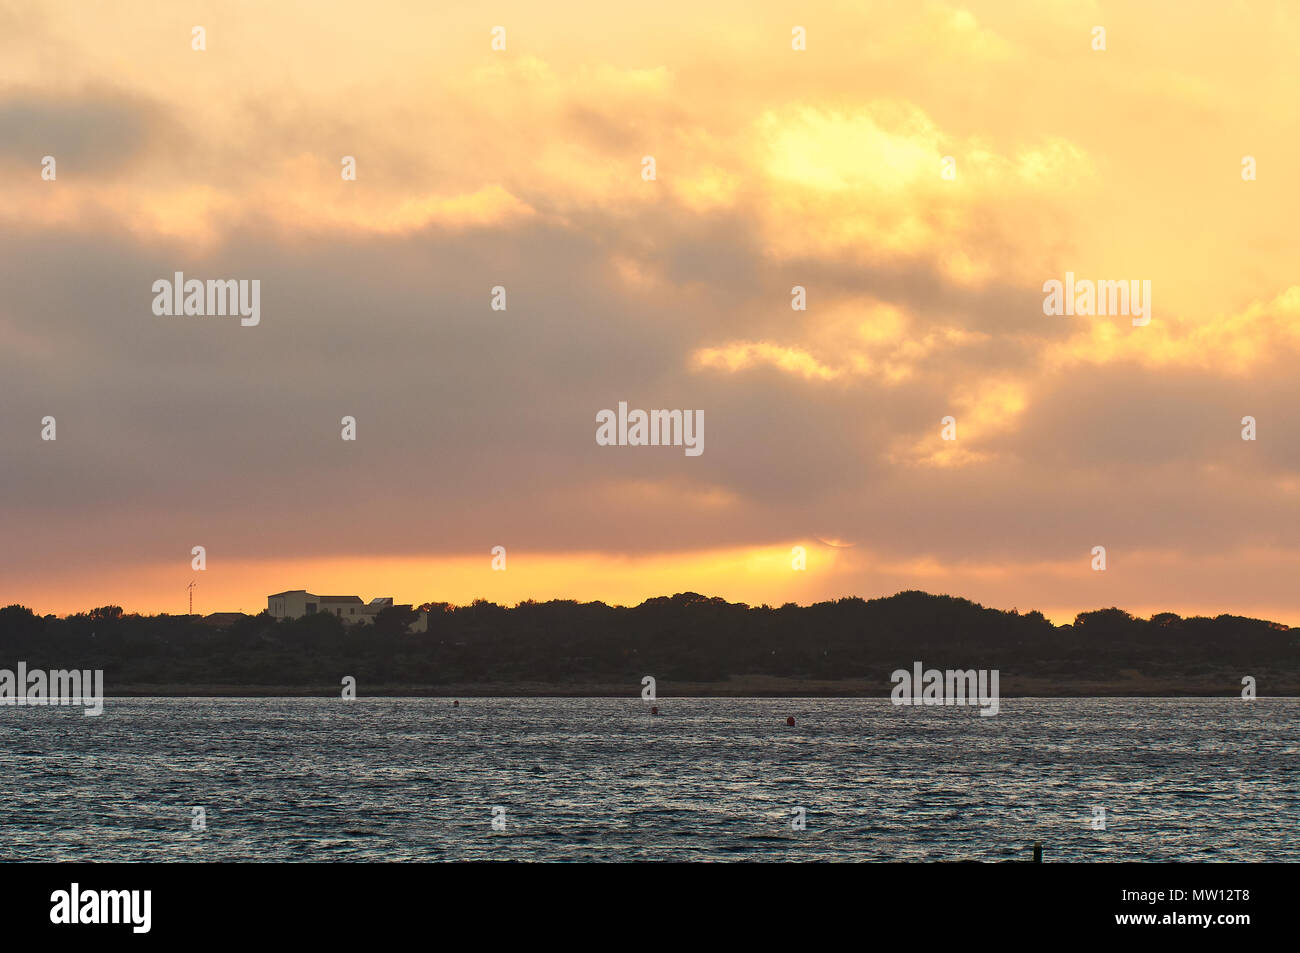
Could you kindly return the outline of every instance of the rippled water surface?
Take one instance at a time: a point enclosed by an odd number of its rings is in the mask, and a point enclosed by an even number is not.
[[[1300,700],[1010,699],[996,717],[978,717],[976,708],[894,708],[887,699],[660,699],[658,718],[636,699],[527,699],[383,699],[109,699],[102,717],[85,717],[78,708],[0,708],[0,858],[7,860],[620,860],[624,859],[933,860],[1026,858],[1029,843],[1043,840],[1046,860],[1300,860]],[[190,830],[194,806],[206,811],[207,831]],[[791,830],[794,807],[806,811],[806,831]],[[1106,830],[1091,828],[1095,807],[1105,808]],[[493,807],[504,808],[505,831],[492,828]]]

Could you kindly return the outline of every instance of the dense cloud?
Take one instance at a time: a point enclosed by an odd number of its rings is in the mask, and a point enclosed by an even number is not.
[[[186,35],[115,38],[137,65],[125,75],[87,46],[80,87],[41,84],[47,65],[26,61],[0,96],[0,158],[13,200],[0,213],[1,532],[0,577],[59,579],[93,565],[153,565],[186,554],[195,540],[244,560],[288,561],[325,556],[459,558],[505,538],[524,551],[648,558],[768,550],[818,538],[848,542],[835,571],[797,583],[806,598],[914,587],[956,590],[986,577],[1017,578],[1021,597],[1053,607],[1094,602],[1087,553],[1097,543],[1133,557],[1114,565],[1170,606],[1219,600],[1225,609],[1299,609],[1280,568],[1294,561],[1297,448],[1293,274],[1280,264],[1291,224],[1248,193],[1224,193],[1178,157],[1208,109],[1226,125],[1234,104],[1200,97],[1175,49],[1159,73],[1114,55],[1109,68],[1139,77],[1132,89],[1089,86],[1098,62],[1080,57],[1074,94],[1158,106],[1183,124],[1167,146],[1168,182],[1151,181],[1151,155],[1133,156],[1125,130],[1142,117],[1116,113],[1108,130],[1090,98],[1073,123],[1041,110],[1026,33],[937,5],[897,29],[930,27],[960,73],[1002,93],[956,115],[921,68],[891,72],[886,90],[851,79],[843,55],[810,51],[786,89],[759,75],[746,88],[714,88],[696,40],[652,51],[644,37],[573,52],[572,40],[513,33],[509,56],[458,48],[422,88],[394,84],[412,51],[355,53],[379,73],[289,65],[241,64],[231,33],[215,32],[208,55],[188,51]],[[1154,279],[1155,321],[1137,329],[1125,317],[1044,316],[1042,282],[1071,270],[1093,278]],[[633,407],[704,409],[705,453],[596,446],[595,414],[622,401]],[[198,279],[260,279],[261,324],[244,328],[237,317],[155,316],[152,283],[179,271]],[[1199,233],[1150,213],[1191,207],[1201,229],[1250,227],[1249,239],[1226,240],[1210,291]],[[1230,141],[1218,175],[1237,189],[1296,188],[1238,181],[1236,156],[1255,148]],[[722,57],[766,63],[748,30]],[[862,55],[872,76],[898,55],[885,40]],[[32,37],[81,49],[84,41],[49,22]],[[1239,552],[1245,572],[1213,572],[1205,562]],[[1046,19],[1024,29],[1037,37],[1080,28]],[[59,180],[40,181],[39,158],[58,156]],[[358,156],[358,181],[339,179],[340,156]],[[339,440],[342,416],[357,417],[358,441]],[[642,155],[657,156],[659,180],[641,180]],[[1259,441],[1239,439],[1245,414],[1258,418]],[[58,418],[58,441],[39,439],[44,415]],[[940,419],[956,416],[958,441],[940,440]],[[808,311],[791,311],[792,286],[807,288]],[[488,307],[495,285],[507,288],[508,311]],[[957,156],[957,179],[941,179],[940,158]]]

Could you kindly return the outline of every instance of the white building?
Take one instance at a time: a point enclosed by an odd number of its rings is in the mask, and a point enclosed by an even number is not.
[[[394,607],[393,597],[378,597],[365,604],[359,596],[330,595],[318,596],[304,590],[291,590],[268,596],[268,613],[277,620],[294,619],[318,613],[332,614],[350,624],[372,624],[377,614],[383,609]],[[420,611],[408,630],[413,633],[427,631],[427,612]],[[412,608],[409,604],[398,608]]]

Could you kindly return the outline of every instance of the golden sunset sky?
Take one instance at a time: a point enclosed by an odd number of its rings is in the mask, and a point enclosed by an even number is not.
[[[1300,625],[1300,230],[1299,7],[1292,3],[825,3],[491,4],[191,2],[0,4],[0,601],[63,614],[111,602],[139,612],[184,612],[191,578],[198,612],[265,609],[267,594],[294,587],[410,602],[571,598],[627,604],[685,589],[758,605],[927,589],[1069,621],[1076,612],[1113,604],[1136,612],[1243,613]],[[596,446],[595,414],[622,401],[636,408],[703,409],[706,452],[690,458],[678,448]],[[185,276],[261,280],[261,322],[153,315],[153,281]],[[1077,277],[1152,282],[1153,320],[1043,314],[1044,281]],[[192,546],[207,547],[208,570],[191,572]],[[340,440],[342,416],[357,417],[358,440]],[[488,307],[494,285],[508,289],[508,311]],[[507,547],[507,571],[492,572],[490,550]],[[792,286],[807,288],[807,311],[791,310]],[[341,179],[341,157],[356,157],[357,181]],[[958,440],[939,438],[944,416],[957,418]],[[1107,547],[1107,571],[1090,569],[1095,545]],[[1258,440],[1240,439],[1245,415],[1257,418]],[[57,441],[40,439],[45,415],[57,418]],[[807,570],[791,570],[793,546],[807,548]],[[43,156],[57,158],[57,180],[41,179]],[[807,50],[791,50],[793,27],[806,28]],[[644,155],[655,156],[657,180],[642,180]],[[206,51],[191,49],[192,27],[206,30]],[[1242,179],[1243,156],[1255,157],[1257,180]]]

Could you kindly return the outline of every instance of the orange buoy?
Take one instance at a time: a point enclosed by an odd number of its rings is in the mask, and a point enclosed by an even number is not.
[[[787,718],[787,725],[792,727],[796,725],[795,719],[792,715]]]
[[[651,710],[651,714],[654,715],[658,715],[659,711],[658,707],[656,706],[652,706]]]

